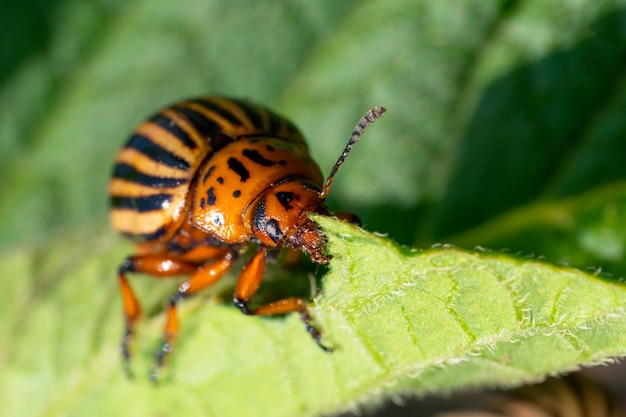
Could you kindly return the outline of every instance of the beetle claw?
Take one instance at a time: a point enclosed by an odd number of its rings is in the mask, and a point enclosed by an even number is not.
[[[134,332],[128,327],[125,331],[121,341],[121,345],[122,365],[124,373],[128,379],[133,379],[134,377],[131,365],[132,357],[131,346],[134,336]]]
[[[156,360],[150,372],[150,381],[154,384],[158,384],[160,377],[161,370],[164,368],[167,358],[171,353],[173,351],[172,338],[170,335],[165,335],[162,342],[156,352]]]
[[[303,321],[305,329],[310,335],[314,340],[317,345],[326,353],[331,353],[335,350],[325,345],[321,342],[322,336],[318,329],[310,323],[310,317],[306,311],[301,314],[301,320]]]

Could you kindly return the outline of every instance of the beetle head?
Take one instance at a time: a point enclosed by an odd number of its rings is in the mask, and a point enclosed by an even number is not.
[[[287,246],[308,253],[314,262],[325,263],[330,259],[324,254],[324,247],[326,240],[317,224],[308,218],[308,213],[313,212],[327,215],[331,214],[322,202],[319,189],[301,178],[294,179],[282,182],[268,189],[260,198],[254,209],[253,222],[253,233],[260,243],[269,246]]]
[[[288,178],[274,185],[265,191],[256,204],[253,212],[252,231],[260,243],[269,246],[287,246],[308,253],[313,261],[319,263],[326,263],[331,258],[323,253],[326,240],[319,227],[316,223],[309,219],[308,214],[312,212],[327,215],[331,214],[324,204],[334,177],[353,147],[360,139],[366,129],[386,112],[385,108],[378,106],[368,111],[360,120],[353,132],[344,150],[335,164],[321,190],[301,177]]]

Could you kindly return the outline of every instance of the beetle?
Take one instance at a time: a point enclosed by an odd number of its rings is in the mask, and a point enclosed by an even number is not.
[[[161,342],[150,378],[156,381],[180,329],[176,306],[183,299],[213,284],[229,270],[235,260],[256,245],[256,250],[241,272],[234,291],[234,304],[246,315],[268,315],[298,312],[307,331],[322,349],[330,351],[320,340],[322,335],[311,323],[306,300],[294,296],[251,309],[249,304],[262,279],[268,254],[284,247],[307,253],[313,262],[324,264],[330,259],[324,252],[326,240],[318,225],[308,217],[309,212],[332,216],[325,203],[334,175],[367,127],[387,110],[376,106],[361,118],[350,139],[325,182],[318,166],[311,158],[304,137],[289,120],[264,107],[245,100],[214,96],[208,96],[177,102],[163,109],[139,125],[117,156],[109,186],[110,216],[113,227],[136,243],[139,253],[126,258],[119,267],[118,276],[125,320],[121,349],[124,370],[130,377],[131,347],[136,325],[141,313],[141,305],[127,278],[128,273],[141,273],[160,278],[190,275],[170,298]],[[353,214],[337,213],[337,217],[354,222],[358,219]]]

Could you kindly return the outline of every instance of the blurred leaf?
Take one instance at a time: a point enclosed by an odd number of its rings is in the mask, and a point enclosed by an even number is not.
[[[334,219],[318,218],[329,238],[329,250],[334,254],[321,296],[317,298],[312,313],[336,351],[325,355],[309,338],[295,314],[281,320],[244,316],[231,306],[197,299],[183,304],[183,329],[174,358],[160,387],[150,386],[148,372],[164,316],[160,315],[141,324],[134,367],[140,377],[128,382],[122,375],[117,344],[122,322],[112,266],[123,255],[110,238],[99,241],[90,256],[77,238],[52,251],[20,250],[2,258],[1,275],[26,277],[5,284],[2,293],[3,317],[7,317],[2,336],[0,388],[0,410],[3,416],[191,415],[306,416],[334,413],[351,405],[376,401],[379,397],[408,392],[416,394],[477,386],[510,386],[538,379],[545,375],[604,360],[626,352],[626,288],[568,268],[560,268],[538,262],[517,260],[503,255],[470,253],[452,249],[433,249],[419,254]]]
[[[559,0],[434,2],[426,0],[307,1],[139,0],[59,0],[28,7],[18,5],[0,18],[0,30],[8,40],[0,50],[0,164],[3,194],[0,200],[0,337],[0,415],[216,414],[234,404],[272,415],[311,415],[348,408],[367,397],[370,402],[405,390],[414,393],[478,384],[514,384],[545,373],[623,353],[621,313],[606,318],[603,301],[615,307],[623,290],[617,285],[626,274],[625,241],[625,109],[626,0],[575,1]],[[118,372],[117,341],[120,330],[114,268],[132,249],[111,239],[106,229],[107,181],[116,152],[138,121],[171,101],[213,92],[246,97],[278,110],[301,127],[322,170],[328,173],[360,116],[373,105],[384,105],[390,112],[372,127],[336,178],[328,203],[332,209],[358,212],[368,230],[380,231],[403,243],[428,248],[436,242],[511,251],[602,273],[598,279],[572,270],[490,254],[479,255],[450,249],[414,255],[386,241],[344,230],[356,242],[332,246],[336,258],[315,311],[330,339],[342,349],[326,358],[303,335],[297,318],[274,320],[246,318],[219,302],[195,309],[200,300],[186,304],[183,334],[168,382],[155,390],[142,379],[130,384]],[[160,324],[151,318],[145,325],[137,351],[137,369],[147,369]],[[149,311],[157,313],[171,286],[137,282]],[[446,315],[455,311],[477,327],[472,334],[493,336],[495,345],[476,346],[479,356],[471,356],[474,340]],[[518,281],[524,291],[494,299],[496,285],[483,271]],[[529,302],[496,329],[492,309],[512,301]],[[497,339],[528,321],[542,326],[536,334]],[[437,292],[456,279],[475,288],[458,288],[436,299]],[[402,305],[415,333],[399,327],[397,307]],[[444,326],[456,337],[444,342],[434,331]],[[281,294],[307,287],[305,281],[278,290]],[[547,304],[568,315],[545,317]],[[214,395],[221,389],[232,390],[236,397]],[[576,299],[577,291],[588,291],[592,299]],[[353,322],[341,325],[346,310]],[[577,326],[587,312],[592,321]]]
[[[548,255],[551,262],[566,264],[586,265],[596,271],[608,271],[613,278],[623,280],[626,275],[626,236],[624,227],[626,223],[626,183],[621,183],[601,188],[575,197],[554,202],[543,202],[526,206],[469,231],[450,238],[450,241],[461,246],[479,245],[484,247],[504,249],[512,253],[520,252],[525,255]],[[534,248],[532,253],[526,252],[529,248]]]
[[[493,40],[482,61],[477,66],[466,93],[472,103],[472,114],[456,151],[457,160],[448,183],[446,194],[436,213],[435,234],[442,237],[478,224],[515,207],[537,201],[550,201],[626,179],[626,154],[621,151],[626,128],[622,118],[626,94],[623,62],[626,55],[626,11],[622,9],[611,11],[595,2],[583,2],[565,9],[577,14],[563,14],[565,2],[550,3],[535,1],[521,4],[515,18],[502,27],[498,37]],[[599,16],[593,22],[587,18],[591,15]]]
[[[90,225],[104,223],[107,208],[106,185],[115,154],[132,129],[142,118],[174,100],[216,92],[252,98],[256,101],[269,104],[284,90],[286,81],[298,71],[309,50],[327,35],[356,2],[320,1],[314,8],[301,1],[269,4],[252,1],[232,3],[215,0],[186,0],[186,4],[147,0],[128,2],[121,6],[94,1],[59,3],[56,8],[54,42],[46,54],[33,56],[2,87],[0,94],[0,176],[9,179],[0,202],[0,242],[7,244],[45,236],[47,232],[68,224]]]

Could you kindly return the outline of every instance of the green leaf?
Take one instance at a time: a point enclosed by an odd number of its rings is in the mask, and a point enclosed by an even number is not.
[[[9,318],[2,327],[2,373],[0,377],[2,416],[160,415],[187,415],[310,416],[334,412],[354,404],[371,403],[383,396],[408,392],[416,394],[479,386],[512,386],[586,364],[597,363],[626,352],[626,288],[573,269],[491,253],[472,253],[452,248],[439,248],[416,252],[337,220],[317,217],[329,237],[328,249],[334,255],[321,292],[311,311],[335,352],[326,355],[310,340],[296,315],[273,319],[244,316],[233,307],[201,298],[183,304],[183,330],[172,360],[160,386],[150,386],[148,372],[164,318],[161,313],[140,324],[134,369],[139,376],[134,380],[124,380],[117,345],[123,322],[112,268],[127,248],[116,248],[112,239],[100,240],[96,253],[86,256],[77,240],[44,255],[32,250],[18,251],[2,259],[2,276],[27,277],[4,284],[1,303],[3,316]],[[142,299],[154,304],[156,292],[141,292]]]
[[[456,148],[456,161],[450,173],[445,195],[435,215],[435,235],[443,237],[477,225],[518,206],[553,200],[591,190],[597,187],[626,179],[626,157],[622,149],[625,128],[623,114],[626,92],[622,62],[626,52],[623,4],[614,10],[609,7],[620,2],[582,2],[575,6],[571,3],[533,1],[520,3],[514,19],[504,22],[497,37],[488,45],[483,59],[477,63],[472,80],[467,84],[464,100],[470,113],[461,113],[468,118]]]
[[[578,196],[553,202],[539,202],[510,212],[464,233],[450,237],[449,241],[460,246],[475,245],[492,248],[505,248],[509,252],[544,256],[553,262],[563,264],[573,264],[599,272],[604,271],[604,276],[621,281],[626,275],[626,235],[623,230],[626,223],[626,183],[616,183]],[[528,248],[532,248],[533,253],[528,253]]]
[[[626,162],[623,150],[625,93],[624,75],[626,0],[579,1],[559,0],[434,2],[429,0],[287,0],[279,2],[208,0],[54,0],[30,6],[13,5],[0,15],[0,31],[9,41],[0,46],[0,177],[2,184],[0,203],[0,409],[1,415],[217,415],[243,405],[250,415],[316,415],[389,398],[400,392],[439,392],[462,386],[512,385],[624,353],[620,327],[622,282],[626,272]],[[337,176],[327,203],[332,210],[357,212],[369,231],[379,231],[406,245],[427,248],[439,242],[495,251],[481,253],[445,248],[416,253],[342,225],[327,225],[334,260],[313,313],[338,352],[325,357],[308,339],[296,317],[272,320],[243,317],[228,305],[233,281],[225,280],[206,297],[183,304],[184,330],[164,385],[155,389],[142,377],[130,384],[119,373],[118,342],[121,326],[115,268],[133,249],[112,236],[107,227],[107,183],[114,156],[137,122],[173,100],[215,92],[253,99],[286,115],[302,129],[323,172],[329,172],[357,120],[373,105],[384,105],[390,111],[370,129]],[[136,349],[136,371],[148,370],[160,331],[162,306],[175,284],[133,279],[148,311]],[[305,274],[275,266],[268,271],[265,298],[307,293]],[[492,312],[519,300],[513,314]],[[400,305],[407,319],[403,332],[398,323]],[[518,326],[521,334],[498,340]],[[435,329],[451,332],[443,341]],[[481,335],[495,340],[481,346]],[[570,265],[590,274],[554,265]]]

